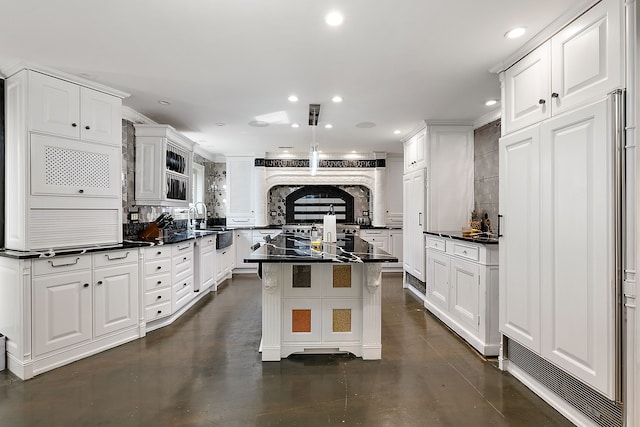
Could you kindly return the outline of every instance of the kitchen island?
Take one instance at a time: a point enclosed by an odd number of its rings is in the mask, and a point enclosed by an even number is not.
[[[259,263],[262,280],[262,361],[278,361],[294,353],[328,353],[349,352],[364,359],[375,360],[381,358],[381,276],[382,262],[397,262],[397,258],[353,235],[339,236],[336,243],[323,243],[316,248],[311,246],[311,239],[304,234],[283,233],[250,254],[244,261],[250,263]]]

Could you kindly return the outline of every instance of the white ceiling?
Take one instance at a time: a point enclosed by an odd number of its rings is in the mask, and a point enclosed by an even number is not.
[[[498,77],[488,70],[514,52],[558,16],[585,0],[267,0],[6,0],[0,12],[0,67],[6,68],[19,60],[38,64],[69,73],[89,75],[90,79],[132,94],[123,103],[159,123],[171,124],[212,153],[237,154],[281,153],[280,145],[294,147],[291,151],[308,152],[312,133],[308,125],[308,104],[322,104],[316,138],[322,151],[335,153],[384,151],[402,152],[400,140],[423,120],[476,120],[498,107],[485,107],[484,101],[500,96]],[[281,111],[301,126],[297,130],[285,123],[259,127],[248,126],[256,117]],[[323,17],[334,8],[346,16],[341,27],[328,27]],[[524,24],[529,31],[522,39],[510,40],[502,36],[508,29]],[[363,129],[355,127],[359,122],[375,122],[376,127]],[[335,93],[345,98],[341,105],[330,102]],[[291,93],[300,97],[295,105],[286,100]],[[170,106],[159,105],[158,100],[170,100]],[[325,122],[333,124],[333,129],[324,129]]]

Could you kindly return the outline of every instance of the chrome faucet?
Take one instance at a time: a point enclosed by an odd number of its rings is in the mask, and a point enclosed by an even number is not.
[[[206,229],[208,217],[206,204],[205,204],[202,202],[197,202],[193,204],[193,208],[194,208],[196,212],[196,217],[198,212],[196,207],[199,205],[202,205],[204,210],[204,219],[202,223],[200,228],[204,229],[205,227]]]
[[[194,224],[193,226],[191,218],[190,214],[192,209],[194,212],[194,220],[197,216],[197,209],[196,209],[194,204],[194,206],[190,206],[189,208],[182,211],[180,212],[183,213],[187,213],[187,230],[190,230],[194,229]]]

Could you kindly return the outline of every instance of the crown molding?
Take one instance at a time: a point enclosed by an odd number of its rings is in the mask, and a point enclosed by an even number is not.
[[[496,120],[501,118],[501,108],[499,108],[485,114],[474,121],[474,129],[477,129],[483,126]]]
[[[157,124],[156,122],[144,115],[138,112],[130,107],[122,105],[122,118],[133,123],[138,124]]]
[[[596,4],[602,0],[586,0],[569,9],[554,20],[525,43],[511,55],[499,63],[490,68],[489,72],[497,74],[503,72],[529,53],[542,44]]]

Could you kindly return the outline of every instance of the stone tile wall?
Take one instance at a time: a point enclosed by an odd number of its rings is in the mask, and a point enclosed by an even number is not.
[[[498,202],[499,164],[498,160],[499,158],[498,143],[501,131],[500,120],[497,120],[475,130],[474,135],[474,192],[475,208],[482,217],[484,217],[484,212],[488,213],[493,231],[497,233],[497,217],[499,210]]]

